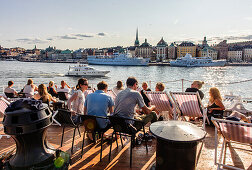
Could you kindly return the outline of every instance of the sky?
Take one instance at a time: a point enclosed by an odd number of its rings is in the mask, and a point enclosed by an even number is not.
[[[75,50],[81,48],[100,48],[116,46],[130,46],[134,45],[137,27],[139,31],[139,40],[142,44],[146,38],[151,45],[155,46],[162,37],[169,44],[173,42],[191,41],[197,44],[202,42],[204,36],[206,36],[209,44],[215,44],[225,39],[229,42],[248,41],[252,40],[252,0],[158,0],[59,0],[0,0],[0,45],[7,48],[16,47],[22,47],[28,49],[32,49],[35,45],[40,49],[44,49],[50,46],[54,46],[58,49],[70,49]]]

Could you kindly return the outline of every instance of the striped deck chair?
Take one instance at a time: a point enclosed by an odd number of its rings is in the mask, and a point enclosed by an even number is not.
[[[0,99],[0,114],[4,115],[6,109],[10,103],[2,97]],[[0,139],[5,136],[5,137],[9,138],[11,136],[7,135],[0,135]],[[2,128],[4,127],[0,126],[0,130],[4,129]],[[2,122],[1,123],[2,125]]]
[[[109,94],[112,98],[115,102],[116,95],[117,96],[113,91],[114,90],[107,90],[107,94]]]
[[[85,98],[88,94],[90,94],[94,92],[94,90],[92,89],[88,89],[84,91]]]
[[[203,117],[202,126],[203,130],[205,130],[205,121],[207,120],[210,125],[208,118],[207,117],[207,112],[204,108],[203,106],[198,92],[170,92],[170,94],[172,97],[177,108],[178,114],[182,119],[183,120],[188,120],[184,117],[186,116],[196,118],[196,117],[200,118]]]
[[[145,91],[146,94],[150,101],[151,105],[155,105],[156,109],[158,113],[163,113],[161,112],[166,111],[170,112],[167,114],[173,114],[173,110],[171,105],[172,105],[171,101],[167,93],[166,92],[150,91]],[[165,116],[164,114],[163,116]]]
[[[236,167],[229,165],[225,165],[225,159],[227,143],[232,143],[230,142],[238,143],[244,145],[249,145],[251,148],[252,142],[252,123],[246,123],[221,119],[213,118],[212,116],[211,120],[215,126],[215,160],[214,158],[215,164],[219,165],[218,166],[218,169],[225,168],[223,167],[235,169],[241,169]],[[219,155],[219,161],[217,161],[218,157],[217,156],[218,138],[218,133],[217,135],[218,130],[223,138],[223,140],[221,152]],[[248,150],[251,152],[252,150]],[[223,159],[223,164],[222,162]]]

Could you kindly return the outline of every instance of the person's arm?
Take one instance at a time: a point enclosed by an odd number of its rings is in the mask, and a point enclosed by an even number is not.
[[[210,114],[213,110],[225,110],[225,108],[221,100],[219,99],[217,99],[213,102],[218,106],[220,107],[216,108],[210,108],[209,110]]]
[[[71,87],[66,83],[66,85],[69,89]]]
[[[112,115],[114,110],[114,106],[111,106],[108,108],[110,115]]]
[[[78,95],[79,94],[75,93],[69,98],[71,99],[68,99],[67,104],[68,109],[71,111],[72,111],[71,108],[72,110],[71,105],[72,101],[76,100]]]
[[[144,105],[141,109],[142,109],[142,111],[146,114],[150,114],[154,109],[155,111],[155,106],[152,106],[148,107]]]
[[[50,98],[49,96],[50,100],[54,103],[57,102],[55,98],[53,98],[49,93]]]
[[[87,108],[88,107],[84,106],[84,115],[87,115]]]
[[[41,97],[38,93],[34,95],[33,98],[37,100],[39,100]]]

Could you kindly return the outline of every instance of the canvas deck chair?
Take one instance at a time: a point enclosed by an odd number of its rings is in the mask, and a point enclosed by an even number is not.
[[[115,101],[115,99],[117,95],[111,90],[107,90],[107,94],[109,94],[111,96],[114,101]]]
[[[241,169],[230,165],[225,165],[225,159],[227,144],[232,142],[241,144],[242,145],[249,145],[251,149],[252,141],[252,123],[246,123],[221,119],[213,118],[212,116],[211,120],[215,126],[215,158],[214,160],[218,167],[217,169],[221,169],[225,167],[227,168],[236,169]],[[223,137],[223,141],[222,145],[221,152],[219,155],[219,160],[216,159],[218,159],[217,154],[218,140],[218,136],[217,132],[220,132],[222,137]],[[252,149],[248,151],[252,152]]]
[[[0,113],[2,117],[5,113],[6,108],[8,107],[10,103],[2,97],[0,99]],[[5,137],[9,138],[11,136],[7,135],[0,135],[0,139],[5,136]],[[1,126],[0,125],[0,130],[2,130],[3,129],[2,122],[0,122]]]
[[[156,109],[159,112],[157,113],[162,113],[163,111],[167,111],[168,113],[169,114],[174,114],[175,112],[173,110],[171,105],[172,105],[171,101],[167,93],[166,92],[150,91],[145,91],[146,94],[150,101],[151,105],[155,105]],[[162,115],[164,116],[164,117],[169,115]]]
[[[188,117],[199,118],[203,118],[203,121],[201,122],[192,122],[195,123],[202,123],[202,127],[204,131],[205,129],[205,123],[207,119],[209,125],[210,123],[207,117],[207,112],[204,108],[203,106],[198,92],[170,92],[171,97],[172,97],[175,104],[177,108],[178,114],[182,119],[183,120],[188,120],[184,117],[186,116]]]
[[[248,115],[248,113],[252,112],[251,110],[247,110],[244,106],[242,102],[241,96],[234,95],[230,94],[231,95],[225,95],[223,101],[224,107],[225,105],[225,110],[226,116],[227,116],[234,111],[237,111],[246,115]]]

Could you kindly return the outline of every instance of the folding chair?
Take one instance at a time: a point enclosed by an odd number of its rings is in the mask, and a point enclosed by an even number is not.
[[[178,115],[183,119],[181,120],[186,120],[185,116],[196,118],[196,117],[200,118],[203,117],[202,126],[203,130],[205,130],[205,124],[206,120],[207,120],[210,125],[210,123],[207,117],[207,111],[203,106],[198,92],[170,92],[171,97],[172,97],[175,104],[177,108],[177,111],[179,111],[179,113]],[[193,122],[191,123],[195,123],[197,122]]]
[[[174,112],[171,105],[172,105],[171,101],[167,93],[166,92],[150,91],[145,91],[146,94],[150,101],[151,105],[155,105],[156,109],[158,113],[162,113],[164,111],[168,111],[170,115],[174,113]]]
[[[144,133],[145,142],[146,146],[146,150],[148,153],[147,140],[147,139],[145,135],[145,131],[143,122],[139,120],[127,118],[116,116],[108,116],[114,131],[112,134],[112,140],[114,135],[119,134],[121,139],[122,147],[123,145],[123,144],[121,136],[127,136],[131,138],[130,149],[130,167],[132,167],[132,142],[134,142],[137,131],[138,132],[137,130],[133,130],[129,125],[128,121],[136,122],[140,122],[138,123],[142,124],[142,128]],[[109,160],[110,162],[111,155],[112,143],[114,142],[111,142],[109,156]],[[140,128],[139,132],[141,130]]]
[[[81,138],[81,136],[79,128],[80,124],[75,124],[72,119],[71,114],[71,112],[67,110],[59,109],[58,112],[55,117],[54,117],[57,122],[61,124],[61,126],[63,126],[62,136],[61,141],[61,146],[62,148],[63,142],[65,127],[72,127],[74,128],[73,137],[72,143],[71,154],[73,153],[73,148],[75,136],[75,132],[77,128],[78,131]]]
[[[252,123],[246,123],[221,119],[214,118],[212,117],[211,119],[215,127],[215,157],[214,161],[218,166],[217,170],[225,167],[235,169],[241,169],[236,167],[228,165],[225,165],[225,159],[227,143],[232,143],[230,142],[238,143],[242,145],[249,145],[251,148],[252,142]],[[219,161],[217,161],[218,157],[217,157],[218,137],[218,136],[217,132],[221,132],[220,133],[223,138],[222,148],[221,151]],[[223,159],[223,163],[221,163],[222,161]],[[251,149],[250,152],[252,151]]]
[[[98,134],[101,138],[101,146],[100,157],[100,161],[102,160],[103,140],[103,134],[109,129],[102,129],[98,127],[98,124],[96,119],[98,118],[103,119],[109,119],[106,117],[90,115],[82,115],[81,118],[83,122],[82,124],[84,124],[84,132],[82,146],[81,157],[83,156],[83,152],[85,136],[86,133],[92,133],[93,135],[94,140],[96,143],[96,134]]]

